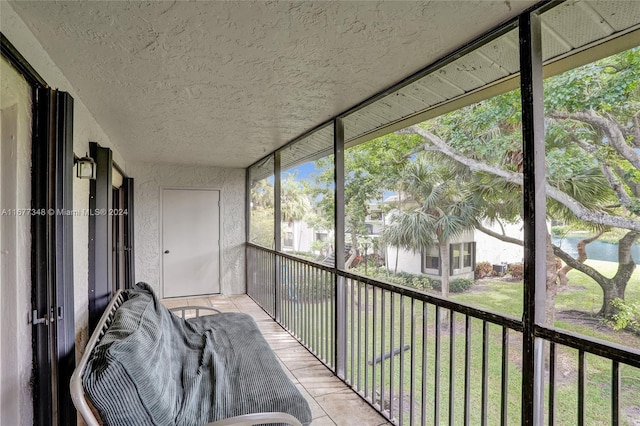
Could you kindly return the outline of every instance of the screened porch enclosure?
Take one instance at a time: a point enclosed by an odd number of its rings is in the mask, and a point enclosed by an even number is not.
[[[640,347],[632,333],[611,339],[566,324],[566,288],[549,287],[548,271],[564,267],[599,276],[611,273],[604,264],[579,261],[548,244],[551,228],[574,225],[596,204],[582,204],[578,188],[571,195],[580,206],[558,220],[564,196],[557,193],[563,169],[576,183],[595,159],[559,142],[570,139],[591,154],[609,141],[593,121],[584,120],[590,127],[568,127],[563,119],[581,120],[580,113],[559,113],[560,97],[581,79],[593,79],[593,69],[621,69],[613,61],[620,60],[632,70],[638,54],[638,20],[628,27],[609,14],[613,3],[587,3],[576,9],[567,4],[547,4],[497,29],[476,42],[299,137],[248,168],[247,294],[363,399],[394,424],[635,424],[640,421],[636,381],[640,376]],[[410,243],[384,235],[404,209],[434,216],[436,211],[454,210],[469,200],[458,195],[481,188],[459,184],[453,194],[427,208],[430,198],[420,199],[425,189],[467,179],[479,171],[483,174],[484,191],[514,207],[511,235],[501,235],[476,217],[473,226],[460,228],[449,241],[429,240],[415,256],[419,273],[398,270],[399,245],[409,254]],[[518,246],[520,262],[488,262],[488,275],[522,280],[520,289],[504,284],[503,310],[449,293],[451,283],[444,284],[445,272],[467,268],[471,275],[478,262],[498,250],[474,236],[478,231]],[[423,154],[431,181],[418,192],[404,184],[419,173],[397,174],[386,183],[385,174],[393,174],[394,157],[384,153],[396,150],[407,163],[417,163]],[[632,211],[618,211],[626,226],[598,219],[590,223],[618,229],[619,247],[631,247],[638,238],[639,225]],[[627,271],[627,302],[634,305],[640,278],[635,271],[635,260],[621,248],[616,277]],[[606,285],[593,289],[601,297],[589,307],[595,322],[607,308]],[[607,182],[636,185],[615,172],[602,165]],[[636,161],[640,142],[626,141],[636,152],[620,157],[621,164]],[[637,95],[632,88],[622,107],[637,112]],[[488,146],[501,137],[506,149],[487,154]],[[495,118],[489,114],[504,115],[503,127],[482,126]],[[579,166],[558,163],[558,157],[570,152]],[[625,16],[638,16],[638,5],[625,4]],[[434,281],[421,278],[429,272],[443,280],[435,292]],[[412,276],[404,285],[394,278],[398,273]],[[639,197],[628,187],[617,195]],[[395,250],[395,262],[383,258]],[[469,125],[467,135],[455,128]],[[577,128],[583,133],[577,138],[571,133]],[[411,267],[405,258],[399,267]],[[432,180],[439,172],[447,178]]]
[[[71,228],[48,218],[23,218],[20,229],[2,224],[2,243],[19,248],[16,264],[2,270],[2,406],[0,423],[50,425],[77,423],[65,376],[83,352],[92,328],[117,288],[146,281],[169,306],[187,293],[164,293],[164,275],[163,190],[216,190],[220,197],[208,208],[220,234],[207,240],[219,249],[215,284],[203,288],[207,305],[251,314],[296,385],[304,387],[315,414],[312,425],[513,425],[640,425],[640,80],[640,0],[336,1],[169,2],[161,1],[29,2],[1,1],[3,82],[16,71],[27,79],[32,91],[20,96],[32,102],[37,118],[20,136],[16,158],[5,140],[18,110],[3,96],[2,198],[4,208],[38,207],[39,199],[70,201],[69,212],[127,208],[132,214],[126,218],[70,216]],[[45,87],[72,97],[74,109],[57,124]],[[74,163],[86,155],[97,160],[97,181],[73,179]],[[54,135],[68,139],[65,158],[51,150]],[[594,241],[614,253],[604,260],[593,255]],[[46,329],[51,343],[42,343],[36,335]],[[40,191],[45,179],[55,197]],[[42,292],[42,308],[31,299]],[[66,177],[59,179],[49,172],[52,167]],[[573,242],[573,253],[560,243]]]

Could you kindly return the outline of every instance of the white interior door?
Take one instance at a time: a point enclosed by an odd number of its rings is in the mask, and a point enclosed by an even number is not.
[[[162,248],[163,270],[163,297],[177,297],[216,293],[220,293],[219,267],[220,247],[219,243],[220,237],[219,190],[183,189],[163,189],[162,204]]]

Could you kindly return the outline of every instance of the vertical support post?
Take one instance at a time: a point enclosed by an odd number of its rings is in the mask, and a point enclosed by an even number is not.
[[[541,21],[540,16],[534,13],[525,13],[519,17],[522,118],[523,135],[524,181],[523,189],[524,205],[524,281],[523,342],[522,425],[543,425],[544,401],[544,341],[535,338],[535,325],[545,322],[546,285],[546,193],[543,91]]]
[[[106,214],[112,206],[113,193],[112,188],[112,153],[110,149],[101,147],[95,142],[89,143],[91,157],[96,160],[96,179],[90,181],[89,249],[89,333],[93,331],[110,300],[114,291],[113,285],[112,218]]]
[[[274,249],[279,253],[282,249],[281,226],[282,222],[281,205],[281,151],[276,151],[274,155],[274,242]],[[282,269],[280,256],[277,253],[274,258],[274,274],[275,320],[280,323],[281,317],[282,296],[281,292],[282,282]]]
[[[342,119],[336,118],[334,121],[334,161],[335,203],[335,265],[336,271],[343,271],[345,267],[344,251],[345,243],[345,210],[344,187],[345,183],[344,174],[344,125]],[[346,365],[346,347],[347,343],[346,334],[346,299],[344,277],[336,273],[335,276],[336,296],[335,349],[335,358],[336,373],[339,377],[345,379]]]
[[[55,259],[55,295],[56,301],[53,305],[50,322],[56,325],[57,365],[56,371],[58,424],[76,424],[76,411],[73,404],[69,388],[69,381],[76,366],[75,347],[74,281],[73,266],[73,215],[58,214],[58,210],[69,211],[73,209],[73,168],[74,164],[73,145],[73,99],[67,92],[54,92],[56,100],[56,120],[55,165],[54,173],[55,185],[54,193],[56,214],[53,219],[55,237],[55,251],[52,255]]]
[[[31,208],[37,210],[47,210],[52,207],[50,194],[52,190],[51,178],[53,174],[50,166],[51,150],[51,134],[53,125],[52,112],[51,114],[53,93],[47,88],[38,88],[35,95],[33,109],[32,171],[31,180]],[[51,242],[53,235],[51,223],[53,215],[31,215],[31,242],[32,246],[31,265],[32,295],[31,293],[32,309],[40,316],[48,315],[52,304],[53,271],[51,265]],[[54,373],[50,360],[54,351],[50,328],[43,323],[36,325],[32,317],[32,343],[34,364],[33,379],[34,425],[53,425],[54,399],[52,387]]]
[[[125,245],[125,288],[129,289],[132,288],[135,283],[135,255],[134,232],[135,228],[134,223],[134,179],[126,176],[123,183],[125,190],[125,201],[124,208],[127,212],[125,219],[124,241]]]

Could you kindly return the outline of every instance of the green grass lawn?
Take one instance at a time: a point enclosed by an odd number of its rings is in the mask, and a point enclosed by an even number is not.
[[[602,305],[602,291],[598,284],[589,277],[578,271],[573,270],[568,273],[569,281],[567,288],[560,288],[556,297],[556,327],[570,331],[640,349],[640,337],[627,332],[617,332],[603,324],[598,324],[601,320],[595,317]],[[522,313],[523,293],[522,282],[510,282],[497,279],[487,279],[479,281],[469,292],[452,295],[452,299],[477,307],[500,313],[521,317]],[[636,268],[629,282],[625,293],[625,301],[632,303],[640,303],[640,268]],[[617,263],[589,260],[585,262],[596,269],[604,275],[610,277],[615,274]],[[576,311],[583,312],[588,321],[584,323],[563,319],[562,311]]]

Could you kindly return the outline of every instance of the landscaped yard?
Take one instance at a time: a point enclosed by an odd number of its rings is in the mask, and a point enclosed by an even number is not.
[[[556,327],[593,337],[629,346],[640,350],[640,336],[627,332],[615,330],[603,323],[602,319],[596,316],[602,304],[602,290],[592,279],[580,272],[573,270],[569,272],[569,285],[559,288],[556,299]],[[452,295],[452,299],[495,312],[521,317],[522,313],[523,293],[522,281],[507,281],[496,278],[480,280],[466,293]],[[630,280],[626,290],[626,302],[640,303],[640,268],[636,268]],[[610,262],[589,260],[585,262],[607,276],[614,276],[617,263]]]
[[[412,382],[417,398],[414,415],[419,415],[422,408],[422,378],[423,360],[426,369],[424,394],[429,425],[434,423],[432,408],[436,400],[435,381],[436,346],[435,309],[430,305],[427,310],[427,328],[422,330],[423,311],[419,306],[412,309],[409,298],[400,303],[400,296],[395,297],[393,318],[391,312],[390,294],[386,295],[384,320],[386,335],[383,343],[380,332],[374,337],[370,326],[368,333],[370,345],[366,352],[361,348],[359,352],[362,360],[401,347],[400,334],[405,344],[411,342],[410,323],[415,320],[414,348],[383,362],[386,373],[384,381],[385,394],[384,398],[388,398],[390,386],[395,389],[393,401],[385,401],[385,408],[393,407],[394,417],[399,418],[401,397],[405,423],[409,420],[409,396]],[[557,316],[556,327],[605,340],[640,348],[640,336],[624,331],[615,331],[595,316],[601,305],[602,295],[600,287],[582,273],[571,271],[569,285],[558,292],[556,302]],[[484,309],[517,317],[522,316],[523,282],[488,279],[480,281],[467,292],[452,295],[452,299]],[[595,356],[586,355],[585,424],[609,424],[611,417],[611,362]],[[556,424],[572,425],[577,423],[578,390],[578,351],[558,346],[556,365]],[[488,344],[488,424],[499,424],[501,414],[502,328],[490,324]],[[508,424],[520,424],[521,366],[522,335],[510,330],[509,335],[507,402]],[[472,320],[470,363],[471,381],[471,424],[479,423],[481,414],[482,362],[482,321]],[[640,391],[640,371],[630,367],[621,366],[622,386],[621,392],[622,424],[636,425],[640,421],[640,402],[636,399]],[[463,405],[465,354],[464,318],[457,314],[455,331],[454,370],[454,406],[456,422],[464,416]],[[439,397],[440,423],[449,420],[450,331],[445,326],[439,338],[440,354],[440,392]],[[382,304],[378,295],[374,320],[373,301],[370,294],[368,312],[363,312],[361,300],[353,318],[355,329],[348,342],[357,339],[359,328],[361,346],[365,340],[362,328],[365,321],[377,321],[379,331]],[[626,293],[628,301],[640,301],[640,271],[636,271],[631,280]],[[359,360],[356,347],[353,368],[360,364],[361,375],[367,375],[367,382],[372,386],[373,368]],[[616,264],[591,261],[590,265],[607,275],[613,275]],[[380,363],[376,367],[375,393],[380,391]],[[356,326],[358,310],[361,316],[360,327]],[[405,303],[403,320],[401,320],[401,303]],[[390,331],[393,327],[395,334],[391,342]],[[424,344],[428,350],[423,358]],[[402,379],[400,364],[404,365]],[[389,371],[394,372],[392,381]],[[547,393],[550,386],[547,378]]]

